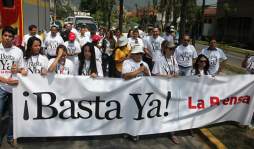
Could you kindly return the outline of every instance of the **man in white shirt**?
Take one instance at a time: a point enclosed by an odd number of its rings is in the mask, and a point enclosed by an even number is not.
[[[133,34],[133,36],[129,38],[128,37],[128,42],[131,47],[137,44],[142,45],[140,46],[144,47],[144,44],[142,39],[140,38],[139,37],[139,33],[138,29],[134,29]]]
[[[209,47],[202,50],[201,53],[202,54],[206,56],[209,60],[209,64],[210,64],[209,70],[208,70],[210,75],[218,75],[221,71],[222,73],[223,67],[224,66],[227,59],[226,55],[225,54],[222,49],[216,47],[216,40],[214,39],[213,38],[210,42],[210,43]]]
[[[196,50],[193,45],[191,45],[189,44],[190,40],[190,36],[186,35],[183,36],[182,44],[177,47],[174,54],[176,58],[177,62],[179,66],[179,75],[182,76],[191,76],[191,73],[193,65],[193,60],[197,58],[197,54]]]
[[[142,62],[142,57],[144,53],[143,48],[141,45],[134,45],[132,48],[131,54],[131,58],[124,61],[123,64],[122,73],[122,77],[126,80],[128,80],[136,77],[147,76],[151,76],[150,70],[149,69],[148,64],[143,61]]]
[[[90,38],[91,37],[87,35],[86,32],[86,27],[85,26],[81,26],[80,31],[78,38],[78,40],[80,44],[81,48],[82,47],[88,42],[91,42]]]
[[[41,35],[40,37],[37,33],[37,26],[35,25],[30,25],[28,29],[29,29],[29,34],[24,35],[23,40],[21,45],[23,49],[24,48],[25,51],[27,47],[27,45],[28,39],[33,36],[34,36],[40,39],[42,44],[42,47],[44,47],[43,41],[41,37]]]
[[[13,28],[11,27],[5,27],[2,32],[2,42],[0,45],[0,62],[1,60],[0,67],[0,84],[1,82],[0,89],[0,122],[1,120],[0,127],[0,142],[1,144],[3,135],[2,130],[2,121],[1,119],[3,115],[3,108],[8,105],[6,105],[6,102],[10,103],[9,104],[9,116],[10,116],[9,120],[10,120],[8,125],[7,139],[8,143],[13,143],[13,137],[12,106],[12,86],[14,86],[18,85],[18,78],[17,80],[16,75],[19,71],[20,72],[26,71],[25,70],[23,66],[23,54],[22,50],[21,50],[12,44],[14,38],[15,32]]]
[[[51,30],[49,35],[46,37],[45,42],[45,55],[47,55],[49,59],[57,57],[56,56],[56,49],[60,44],[64,44],[64,42],[63,38],[59,35],[58,30],[59,29],[55,26],[51,26]]]
[[[160,60],[162,56],[161,49],[161,45],[164,40],[161,36],[160,38],[160,28],[158,27],[154,27],[153,30],[153,35],[148,37],[146,41],[145,40],[144,48],[146,59],[150,69],[152,70],[154,62],[156,61],[160,61]],[[151,59],[152,61],[152,62],[148,60]]]

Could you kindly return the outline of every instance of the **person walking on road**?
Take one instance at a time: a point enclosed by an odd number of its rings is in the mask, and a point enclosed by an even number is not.
[[[188,35],[184,35],[182,40],[182,44],[177,47],[174,54],[176,58],[179,68],[179,75],[182,76],[191,76],[191,73],[193,65],[193,61],[197,58],[197,54],[196,50],[193,45],[189,44],[190,40],[190,36]]]
[[[216,40],[215,39],[211,39],[209,43],[209,47],[202,50],[201,53],[202,54],[206,56],[209,60],[210,66],[208,72],[209,70],[209,74],[213,76],[218,75],[223,71],[224,66],[227,59],[226,55],[225,54],[222,49],[218,48],[216,44]]]

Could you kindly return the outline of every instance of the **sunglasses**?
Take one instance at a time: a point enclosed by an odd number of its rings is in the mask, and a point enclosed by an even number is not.
[[[200,62],[207,62],[207,60],[200,60]]]

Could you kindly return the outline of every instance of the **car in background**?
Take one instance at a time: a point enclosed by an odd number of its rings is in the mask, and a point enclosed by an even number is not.
[[[70,16],[65,19],[64,20],[64,24],[69,23],[73,23],[74,19],[74,17],[72,16]]]
[[[98,28],[96,23],[92,17],[88,16],[75,16],[73,21],[73,25],[74,24],[76,28],[80,28],[82,25],[86,25],[88,29],[92,32],[97,32]]]

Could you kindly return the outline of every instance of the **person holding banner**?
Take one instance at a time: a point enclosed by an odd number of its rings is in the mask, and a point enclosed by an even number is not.
[[[39,38],[35,37],[30,37],[27,43],[27,48],[24,54],[24,60],[26,69],[29,74],[38,74],[36,73],[43,75],[47,75],[48,59],[47,57],[41,54],[42,52],[41,46],[41,42]]]
[[[208,72],[209,68],[210,64],[209,65],[209,60],[205,55],[201,54],[200,54],[197,59],[194,65],[193,71],[192,74],[194,75],[198,75],[200,76],[205,75],[209,75],[209,70]]]
[[[161,45],[162,49],[161,48],[162,57],[161,61],[156,61],[153,68],[152,73],[153,74],[159,76],[174,77],[178,75],[179,71],[179,69],[178,64],[174,55],[174,52],[175,44],[171,41],[164,40]]]
[[[142,58],[142,57],[144,53],[143,46],[141,45],[134,45],[132,48],[131,52],[130,59],[125,60],[123,63],[122,73],[122,77],[126,80],[128,80],[136,77],[143,76],[151,76],[151,75],[148,64],[143,61]]]
[[[9,113],[9,117],[7,137],[7,141],[9,144],[13,144],[13,125],[12,104],[12,86],[17,86],[19,82],[15,75],[18,73],[25,74],[25,70],[23,64],[23,54],[22,50],[17,47],[13,45],[13,40],[15,35],[15,31],[12,27],[8,26],[9,27],[5,27],[2,31],[2,42],[0,45],[0,59],[1,63],[0,64],[0,97],[0,144],[1,144],[3,136],[3,128],[2,119],[3,115],[4,107],[8,107]]]
[[[81,49],[81,53],[78,55],[79,61],[78,75],[91,76],[92,78],[96,78],[97,76],[102,77],[103,77],[102,64],[97,61],[96,60],[94,45],[91,43],[86,43]]]
[[[74,75],[74,65],[72,61],[68,59],[67,58],[67,48],[63,45],[59,45],[56,50],[57,57],[55,58],[50,59],[49,61],[49,65],[48,72],[59,74],[66,75]]]
[[[179,70],[179,68],[176,59],[174,55],[174,50],[175,46],[174,41],[172,41],[164,40],[161,45],[162,49],[161,50],[162,56],[162,60],[160,61],[156,61],[153,68],[152,73],[153,74],[157,76],[169,77],[167,78],[169,78],[178,76]],[[179,144],[179,141],[174,132],[170,132],[170,136],[169,137],[171,141],[175,144]]]

